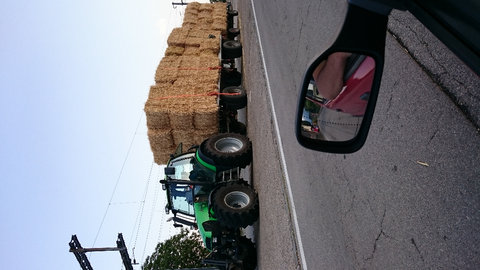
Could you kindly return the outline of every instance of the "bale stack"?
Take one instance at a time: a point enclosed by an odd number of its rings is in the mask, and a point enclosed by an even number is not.
[[[187,5],[182,27],[173,29],[167,40],[168,47],[155,72],[155,85],[151,86],[145,109],[150,144],[156,164],[165,164],[180,142],[187,147],[195,144],[199,144],[208,137],[218,132],[218,108],[216,96],[209,96],[208,93],[218,90],[220,75],[220,61],[218,56],[220,49],[220,36],[225,33],[227,25],[226,8],[226,3],[202,4],[194,2]]]

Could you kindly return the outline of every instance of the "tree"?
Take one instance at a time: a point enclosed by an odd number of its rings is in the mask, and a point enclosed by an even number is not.
[[[183,268],[200,267],[205,266],[202,263],[202,259],[206,257],[210,252],[203,246],[202,241],[198,233],[194,232],[190,232],[183,228],[180,233],[171,237],[171,238],[162,243],[159,243],[151,256],[147,257],[145,262],[142,267],[143,270],[152,270],[175,269]]]

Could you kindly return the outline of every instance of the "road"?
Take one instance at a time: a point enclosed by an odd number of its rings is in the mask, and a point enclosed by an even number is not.
[[[241,36],[244,48],[243,65],[244,85],[249,95],[247,116],[249,136],[252,140],[254,149],[253,179],[260,198],[261,210],[259,223],[256,233],[260,269],[472,269],[480,267],[480,139],[475,122],[459,108],[445,92],[445,85],[439,86],[425,67],[420,65],[391,34],[387,35],[384,73],[376,110],[367,142],[359,152],[347,155],[321,153],[302,148],[296,141],[294,134],[294,122],[297,98],[303,74],[309,62],[331,44],[342,23],[346,9],[346,1],[251,1],[235,1],[240,14]],[[473,85],[478,85],[478,77],[473,77]],[[394,31],[403,31],[398,26]]]

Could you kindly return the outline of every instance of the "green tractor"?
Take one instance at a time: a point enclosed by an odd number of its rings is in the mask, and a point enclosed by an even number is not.
[[[166,207],[166,213],[173,213],[172,219],[175,227],[189,226],[198,230],[207,249],[211,251],[210,255],[204,259],[204,263],[217,266],[221,269],[256,269],[256,254],[255,245],[242,234],[242,229],[252,224],[258,219],[259,211],[258,196],[254,189],[240,177],[240,171],[252,162],[252,144],[246,136],[233,133],[221,133],[211,137],[203,142],[200,146],[195,146],[183,153],[181,143],[168,162],[165,171],[165,180],[161,180],[162,186],[166,192],[168,200]]]

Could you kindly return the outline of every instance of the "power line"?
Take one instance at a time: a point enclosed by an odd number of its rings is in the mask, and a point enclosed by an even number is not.
[[[138,238],[142,220],[143,216],[144,208],[147,194],[149,185],[150,183],[154,162],[152,161],[149,173],[145,187],[143,197],[142,204],[140,208],[139,207],[139,211],[137,214],[137,218],[132,232],[132,236],[133,238],[133,233],[137,224],[137,220],[138,222],[138,226],[136,236],[134,242],[133,249],[134,247],[135,249]],[[131,242],[133,239],[132,237]]]
[[[149,238],[151,226],[154,215],[157,202],[159,187],[160,186],[158,182],[157,182],[155,186],[154,195],[150,217],[149,223],[147,231],[147,235],[145,240],[144,249],[142,256],[142,261],[144,260],[146,251],[146,248]],[[158,179],[160,175],[160,171],[158,171],[157,178],[155,179]]]
[[[131,141],[126,155],[122,165],[113,190],[108,204],[104,214],[100,225],[96,235],[92,246],[95,247],[95,245],[102,227],[103,227],[104,222],[115,194],[120,180],[124,170],[125,165],[131,151],[140,123],[143,117],[143,110],[142,112],[139,119],[133,136]]]

